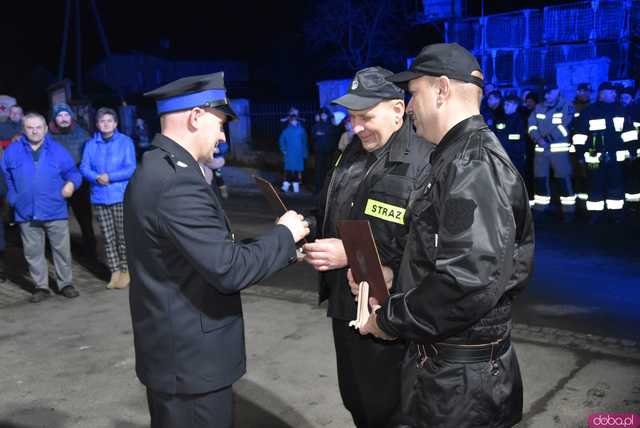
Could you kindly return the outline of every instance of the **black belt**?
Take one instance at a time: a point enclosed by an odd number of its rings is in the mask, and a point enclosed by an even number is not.
[[[418,365],[422,366],[427,359],[440,359],[454,363],[474,363],[487,362],[492,363],[506,352],[510,347],[511,343],[510,336],[486,344],[472,345],[460,345],[448,343],[438,343],[426,345],[417,344],[418,358]]]

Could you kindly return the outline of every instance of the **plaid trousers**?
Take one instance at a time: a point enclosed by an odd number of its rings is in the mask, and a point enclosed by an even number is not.
[[[108,266],[111,272],[121,271],[122,272],[128,272],[128,267],[126,257],[126,247],[124,234],[123,217],[123,202],[110,205],[93,205],[101,231],[105,240],[105,249]]]

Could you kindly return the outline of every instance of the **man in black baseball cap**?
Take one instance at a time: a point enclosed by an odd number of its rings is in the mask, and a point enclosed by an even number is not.
[[[404,91],[393,83],[389,82],[386,78],[392,76],[392,72],[381,67],[368,67],[356,73],[347,94],[332,101],[333,104],[341,105],[349,110],[358,111],[369,109],[384,100],[404,100]]]
[[[228,427],[233,425],[232,384],[244,374],[246,360],[240,291],[296,261],[296,243],[309,233],[308,224],[300,214],[290,211],[282,215],[274,228],[249,244],[236,242],[228,224],[221,202],[204,179],[200,164],[211,160],[217,142],[224,139],[223,123],[235,115],[228,102],[222,72],[208,75],[187,77],[168,84],[146,94],[156,99],[162,130],[153,140],[154,149],[144,153],[142,162],[127,186],[124,203],[124,223],[128,262],[131,274],[130,305],[133,327],[137,376],[146,387],[152,428],[205,426]]]
[[[412,97],[407,109],[413,115],[418,135],[437,144],[430,158],[432,171],[426,183],[422,184],[412,204],[414,214],[404,253],[393,282],[396,291],[381,307],[377,305],[360,332],[388,340],[398,338],[409,344],[403,379],[403,408],[408,409],[406,426],[460,428],[476,426],[511,427],[520,421],[522,416],[522,384],[516,356],[511,345],[511,301],[524,288],[531,272],[533,256],[533,237],[532,220],[525,185],[498,140],[487,126],[479,112],[483,78],[479,65],[471,53],[456,44],[438,44],[424,47],[408,71],[389,77],[390,81],[407,85]]]
[[[429,172],[428,161],[433,145],[417,138],[410,121],[405,114],[404,91],[385,79],[394,73],[379,67],[370,67],[357,72],[346,94],[332,102],[348,109],[355,135],[335,165],[321,195],[320,214],[317,223],[323,225],[317,240],[304,246],[305,260],[320,272],[320,300],[329,299],[327,313],[331,318],[336,353],[339,387],[344,406],[350,411],[356,427],[387,427],[398,412],[400,400],[400,369],[406,346],[401,342],[382,342],[370,337],[361,337],[348,323],[356,318],[357,305],[347,286],[347,257],[336,226],[339,220],[365,219],[369,221],[382,263],[391,268],[386,271],[388,275],[398,267],[412,216],[410,202],[413,195],[425,181]]]
[[[391,76],[388,80],[397,84],[405,84],[410,81],[426,75],[436,77],[445,76],[450,79],[473,84],[482,89],[484,88],[484,81],[482,75],[477,74],[481,72],[481,68],[476,59],[470,52],[458,44],[454,43],[447,44],[443,43],[430,45],[422,49],[413,62],[409,70]]]

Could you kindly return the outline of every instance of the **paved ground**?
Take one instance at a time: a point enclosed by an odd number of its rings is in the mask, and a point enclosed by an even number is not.
[[[586,427],[588,415],[595,412],[640,412],[640,351],[638,347],[638,313],[624,312],[638,303],[633,286],[637,289],[638,267],[633,264],[638,254],[618,254],[581,237],[583,244],[567,245],[565,238],[573,234],[546,227],[539,234],[538,274],[516,313],[514,338],[525,382],[525,418],[519,427]],[[135,376],[127,291],[104,289],[104,270],[78,259],[74,266],[75,281],[82,295],[71,301],[57,295],[38,305],[27,303],[29,295],[19,248],[12,246],[9,252],[14,274],[11,281],[0,285],[0,428],[71,428],[100,427],[135,428],[149,426],[144,391]],[[246,322],[248,374],[234,386],[236,402],[236,427],[351,427],[351,420],[341,404],[337,388],[333,344],[324,309],[315,304],[315,274],[304,265],[298,265],[243,293]],[[256,235],[273,221],[258,197],[234,195],[228,204],[230,217],[239,236]],[[585,285],[593,280],[586,274],[574,276],[576,260],[584,259],[605,269],[598,282],[614,271],[613,281],[604,282],[601,289]],[[298,197],[289,202],[296,208],[308,205],[308,198]],[[601,251],[608,252],[609,261],[598,258]],[[561,259],[572,260],[569,270]],[[624,238],[610,231],[611,239]],[[625,253],[626,240],[618,252]],[[615,304],[625,311],[616,313]]]

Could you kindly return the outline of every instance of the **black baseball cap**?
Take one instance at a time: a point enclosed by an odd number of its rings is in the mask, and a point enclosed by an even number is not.
[[[433,76],[446,76],[451,79],[474,84],[484,89],[484,79],[471,75],[475,71],[482,72],[481,68],[477,60],[468,50],[456,43],[441,43],[429,45],[423,48],[414,60],[409,70],[390,76],[387,80],[399,84],[405,84],[409,81],[420,77],[424,75]]]
[[[374,106],[383,100],[404,99],[404,92],[401,88],[385,79],[394,73],[381,67],[376,66],[366,68],[357,72],[349,88],[348,93],[332,101],[331,104],[337,104],[354,111],[365,110]]]

